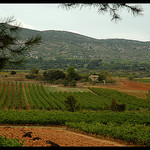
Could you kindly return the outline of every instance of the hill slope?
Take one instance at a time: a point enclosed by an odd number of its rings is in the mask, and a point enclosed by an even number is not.
[[[27,29],[22,28],[21,33],[21,35],[24,39],[33,35],[33,36],[37,34],[41,35],[42,37],[42,42],[40,45],[33,47],[28,56],[31,57],[37,58],[39,57],[43,57],[43,59],[56,59],[60,57],[63,58],[84,58],[97,59],[101,59],[104,61],[122,60],[143,61],[149,61],[150,59],[150,42],[144,42],[131,40],[121,39],[96,39],[78,34],[70,32],[62,31],[49,30],[45,31],[39,31]]]

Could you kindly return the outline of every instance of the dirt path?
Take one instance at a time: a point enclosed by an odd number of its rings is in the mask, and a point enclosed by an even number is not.
[[[47,146],[57,146],[64,147],[62,146],[68,147],[66,146],[75,147],[73,146],[82,147],[92,147],[96,146],[101,147],[107,146],[112,147],[125,147],[130,145],[121,144],[117,142],[108,140],[102,139],[97,138],[82,134],[67,130],[67,128],[66,127],[40,126],[19,126],[3,125],[5,126],[0,126],[0,135],[5,136],[8,138],[18,138],[19,140],[20,141],[25,140],[23,146],[29,146],[33,147],[38,146],[38,147]]]

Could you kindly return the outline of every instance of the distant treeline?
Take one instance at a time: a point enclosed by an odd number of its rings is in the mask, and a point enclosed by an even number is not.
[[[123,62],[115,61],[105,62],[101,60],[103,59],[64,59],[60,58],[53,60],[45,60],[41,57],[37,59],[33,58],[30,58],[25,61],[22,65],[18,66],[11,65],[7,66],[7,69],[30,69],[34,68],[46,70],[49,69],[65,69],[69,67],[70,66],[72,66],[77,69],[83,68],[93,70],[107,70],[111,71],[120,70],[140,71],[144,71],[149,72],[150,70],[150,62],[139,62],[129,61]]]

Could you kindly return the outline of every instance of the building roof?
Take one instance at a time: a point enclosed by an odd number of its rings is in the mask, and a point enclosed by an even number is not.
[[[90,77],[96,78],[100,77],[97,75],[90,75]]]

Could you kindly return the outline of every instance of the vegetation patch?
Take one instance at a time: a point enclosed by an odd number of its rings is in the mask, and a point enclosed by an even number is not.
[[[24,139],[23,141],[19,143],[19,140],[17,139],[12,139],[14,138],[8,139],[5,135],[5,137],[0,136],[0,147],[22,147],[24,142]]]
[[[138,81],[142,83],[150,83],[150,79],[135,79]]]
[[[23,111],[7,110],[3,110],[5,111],[0,111],[0,124],[11,124],[15,125],[15,124],[19,125],[31,124],[31,125],[35,124],[46,125],[66,125],[69,127],[78,129],[86,132],[93,133],[99,135],[121,139],[127,142],[133,142],[134,144],[150,146],[149,144],[150,142],[150,122],[149,120],[150,116],[150,112],[137,112],[127,111],[123,112],[103,111],[96,111],[98,112],[90,111],[79,111],[75,112],[63,111],[47,111],[35,110],[29,111],[21,110]]]

